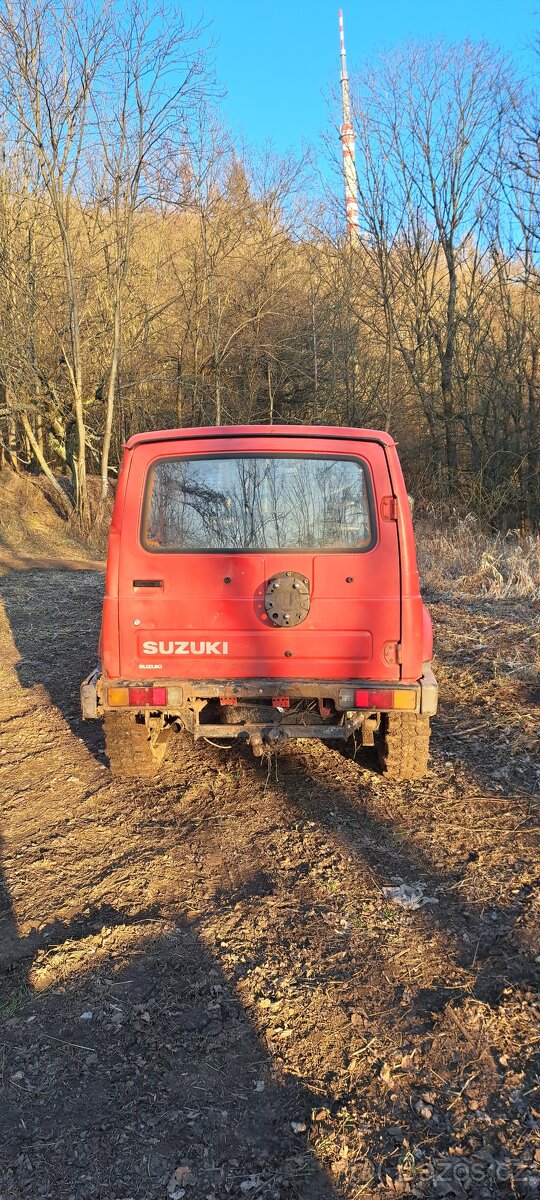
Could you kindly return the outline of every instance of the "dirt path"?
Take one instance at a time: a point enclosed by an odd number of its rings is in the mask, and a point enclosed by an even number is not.
[[[78,684],[94,661],[102,580],[100,572],[44,565],[3,571],[0,637],[1,803],[0,962],[0,1200],[139,1200],[301,1197],[305,1200],[401,1195],[476,1197],[534,1195],[540,1173],[538,1069],[539,1026],[534,987],[538,972],[538,753],[539,697],[532,678],[534,611],[506,603],[477,604],[433,598],[445,700],[434,738],[434,771],[422,785],[389,786],[368,756],[358,764],[316,743],[293,746],[268,768],[237,747],[227,750],[178,742],[158,786],[111,784],[99,726],[78,720]],[[402,883],[423,883],[427,903],[417,911],[403,911],[383,891]]]

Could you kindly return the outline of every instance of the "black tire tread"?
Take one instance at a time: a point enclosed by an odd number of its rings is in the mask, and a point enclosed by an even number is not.
[[[430,724],[430,717],[414,713],[389,713],[382,716],[378,747],[379,760],[383,771],[389,778],[397,780],[415,780],[423,778],[427,774],[429,758]]]
[[[133,717],[118,713],[107,713],[104,718],[105,747],[112,776],[128,779],[151,778],[155,776],[165,757],[167,750],[167,740],[166,736],[157,746],[151,743],[146,725],[135,721]]]

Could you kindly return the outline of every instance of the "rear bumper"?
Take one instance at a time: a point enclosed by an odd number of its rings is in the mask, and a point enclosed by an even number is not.
[[[101,706],[99,693],[103,691],[101,666],[99,663],[90,674],[82,683],[80,687],[80,694],[81,710],[83,719],[95,719],[102,715],[103,710]]]
[[[345,712],[354,707],[351,697],[355,690],[365,688],[367,683],[370,689],[390,689],[414,693],[415,703],[411,711],[431,716],[437,712],[438,685],[430,663],[424,663],[422,676],[416,683],[404,684],[361,679],[339,680],[297,680],[268,678],[201,681],[185,680],[158,680],[167,688],[167,705],[159,707],[159,711],[175,716],[180,708],[190,704],[194,700],[205,700],[222,698],[260,700],[283,696],[293,699],[309,699],[332,700],[338,712]],[[141,680],[106,679],[99,664],[83,682],[80,690],[83,719],[96,719],[108,711],[119,711],[118,706],[111,707],[107,700],[107,688],[112,687],[141,687]],[[152,686],[145,678],[144,686]],[[138,710],[126,705],[130,712]]]
[[[438,684],[432,668],[431,662],[427,662],[423,664],[423,673],[419,682],[420,690],[420,707],[419,711],[424,715],[432,716],[436,714],[438,705]]]

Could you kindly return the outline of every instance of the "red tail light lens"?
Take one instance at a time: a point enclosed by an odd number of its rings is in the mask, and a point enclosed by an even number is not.
[[[387,690],[377,690],[375,691],[370,691],[370,703],[376,708],[394,708],[394,695],[393,691]]]
[[[354,692],[354,706],[357,708],[382,709],[392,709],[394,706],[394,692],[390,690],[375,690],[361,689]]]
[[[129,687],[129,706],[145,707],[154,705],[157,706],[165,706],[167,703],[167,689],[162,687],[151,688],[137,687]]]

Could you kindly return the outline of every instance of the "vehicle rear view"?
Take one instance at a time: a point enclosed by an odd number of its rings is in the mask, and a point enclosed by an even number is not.
[[[436,711],[437,687],[431,669],[431,624],[419,592],[410,509],[394,443],[388,435],[369,430],[248,426],[177,430],[137,435],[127,444],[119,478],[111,528],[101,638],[101,664],[82,686],[83,716],[104,717],[107,750],[112,771],[126,775],[153,775],[176,731],[187,730],[194,738],[245,739],[257,755],[299,737],[377,745],[382,768],[398,778],[420,778],[427,770],[430,716]]]

